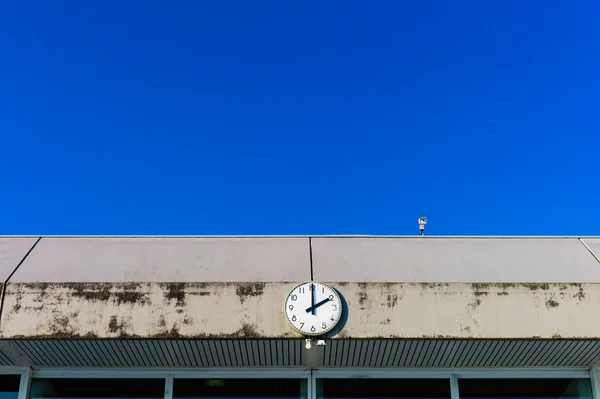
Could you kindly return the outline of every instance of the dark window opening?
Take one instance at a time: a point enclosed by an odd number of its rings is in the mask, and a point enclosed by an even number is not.
[[[85,378],[81,379],[65,379],[32,379],[31,392],[30,398],[34,399],[41,398],[160,398],[164,398],[164,391],[165,383],[164,379],[89,379]]]
[[[18,392],[20,383],[20,375],[0,375],[0,392]]]
[[[461,398],[582,398],[591,397],[591,384],[589,379],[461,379],[459,382],[459,393]]]
[[[325,379],[319,380],[318,390],[320,391],[318,395],[321,398],[426,398],[437,399],[450,398],[450,383],[449,379],[384,379],[374,378],[372,379]]]
[[[306,381],[299,379],[178,379],[174,381],[173,398],[194,398],[199,397],[218,398],[249,397],[272,398],[300,398],[306,396]]]

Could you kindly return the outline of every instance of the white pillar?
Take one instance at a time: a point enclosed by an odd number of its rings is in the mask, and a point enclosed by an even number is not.
[[[164,399],[172,399],[173,395],[173,375],[168,375],[165,380],[165,384]]]
[[[451,395],[451,399],[459,399],[460,397],[459,393],[458,378],[456,375],[452,375],[450,378]]]
[[[592,391],[593,399],[600,399],[600,367],[594,367],[590,369],[590,380],[591,378]]]
[[[30,393],[31,381],[32,375],[32,371],[31,367],[27,367],[21,375],[18,395],[18,399],[29,399]]]
[[[318,399],[317,394],[317,379],[313,372],[313,370],[309,370],[308,386],[307,393],[307,398],[305,399]],[[315,347],[315,351],[316,353],[316,349]]]

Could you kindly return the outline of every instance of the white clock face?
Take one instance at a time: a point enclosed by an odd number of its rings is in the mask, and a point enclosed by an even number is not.
[[[336,291],[332,288],[325,284],[317,282],[306,282],[295,287],[288,295],[285,302],[285,314],[288,321],[295,330],[305,335],[317,336],[322,335],[330,331],[337,325],[340,320],[342,312],[342,306],[340,298]]]

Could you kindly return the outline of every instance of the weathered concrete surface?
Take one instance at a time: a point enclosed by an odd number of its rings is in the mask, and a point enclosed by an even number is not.
[[[193,238],[159,238],[94,237],[60,238],[51,237],[42,239],[10,281],[19,283],[108,282],[122,283],[127,282],[252,282],[256,281],[269,282],[301,281],[310,279],[309,238]]]
[[[291,283],[143,283],[115,284],[111,283],[91,284],[11,284],[7,287],[0,338],[26,337],[73,338],[79,337],[98,338],[130,337],[179,338],[187,337],[206,338],[214,337],[228,338],[293,337],[292,331],[288,329],[281,315],[284,297],[296,285]]]
[[[8,283],[3,313],[0,338],[24,338],[28,337],[51,338],[87,337],[108,338],[120,337],[165,338],[286,338],[297,337],[284,319],[282,310],[284,298],[295,283],[182,283],[22,284]],[[337,338],[600,338],[600,313],[597,308],[600,301],[600,284],[478,284],[456,283],[333,283],[348,303],[347,322]]]
[[[19,263],[34,244],[37,238],[25,238],[16,237],[12,238],[4,237],[0,237],[0,282],[4,282],[14,270]]]
[[[600,301],[600,284],[536,284],[436,283],[432,284],[412,283],[350,283],[346,284],[335,284],[344,294],[348,303],[348,322],[345,330],[340,333],[339,337],[465,338],[600,338],[600,314],[597,310],[597,305]]]
[[[311,239],[314,265],[314,279],[324,281],[371,282],[460,282],[483,283],[493,282],[530,283],[600,283],[600,264],[577,238],[443,238],[435,237],[413,238],[351,237],[334,238],[319,237]],[[593,246],[596,241],[584,239]]]

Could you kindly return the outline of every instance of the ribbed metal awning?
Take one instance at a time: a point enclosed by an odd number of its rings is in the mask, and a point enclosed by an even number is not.
[[[570,340],[336,340],[326,344],[321,357],[320,364],[325,367],[524,367],[589,367],[600,358],[600,341]]]
[[[307,367],[307,353],[302,340],[143,340],[126,339],[85,340],[40,340],[0,341],[0,364],[8,366],[58,367],[195,367]],[[358,368],[363,367],[401,368],[412,367],[432,368],[473,367],[590,367],[600,361],[600,340],[457,340],[435,339],[375,340],[334,340],[316,348],[318,356],[317,368],[342,367]]]

